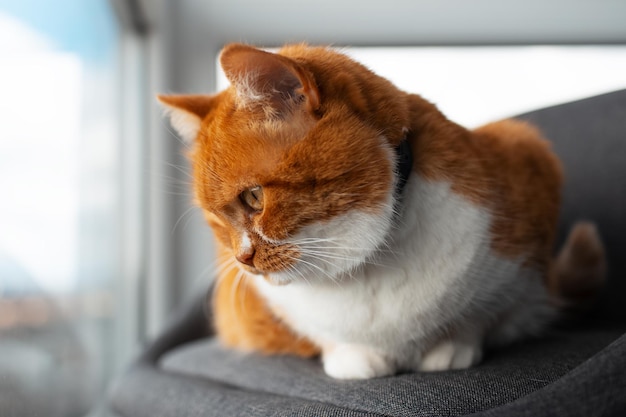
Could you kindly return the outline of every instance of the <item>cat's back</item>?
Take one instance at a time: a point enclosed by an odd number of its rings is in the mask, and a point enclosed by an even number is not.
[[[525,121],[514,119],[505,119],[481,126],[472,131],[474,139],[480,146],[484,147],[483,151],[488,153],[492,162],[500,162],[502,172],[509,172],[511,168],[517,168],[519,173],[531,175],[540,173],[553,176],[555,180],[560,181],[561,173],[560,163],[552,151],[549,141],[545,139],[539,130],[533,125]],[[538,164],[543,164],[545,171],[539,171],[532,169],[523,169],[533,167]]]
[[[543,267],[549,262],[559,209],[562,178],[562,171],[560,162],[552,150],[550,144],[536,127],[526,122],[513,119],[507,119],[482,126],[472,132],[473,140],[480,149],[479,155],[486,179],[491,188],[490,197],[486,204],[490,206],[494,216],[494,222],[492,226],[493,246],[499,252],[514,257],[524,252],[531,256],[527,260]]]

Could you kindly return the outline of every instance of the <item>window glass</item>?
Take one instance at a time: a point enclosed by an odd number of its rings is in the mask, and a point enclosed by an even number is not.
[[[118,129],[116,113],[119,28],[107,0],[12,1],[0,0],[0,205],[0,415],[28,415],[67,416],[84,414],[101,395],[114,364],[116,279],[119,264],[116,241],[118,237]]]
[[[626,46],[509,46],[505,47],[426,47],[370,48],[352,47],[340,49],[367,66],[378,74],[390,80],[403,90],[421,95],[438,106],[451,120],[469,127],[475,127],[481,124],[535,109],[626,88]],[[218,88],[223,89],[227,85],[227,81],[218,64]]]

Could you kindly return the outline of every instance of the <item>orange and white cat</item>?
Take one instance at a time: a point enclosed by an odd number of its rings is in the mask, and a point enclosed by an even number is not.
[[[480,362],[485,345],[502,345],[541,331],[555,315],[555,296],[573,274],[585,286],[602,281],[602,248],[593,226],[585,223],[575,227],[556,264],[551,254],[559,208],[561,170],[559,162],[535,128],[521,121],[505,120],[471,131],[448,120],[436,107],[419,96],[407,93],[331,48],[288,45],[275,54],[235,43],[223,49],[220,60],[231,86],[216,95],[160,96],[178,133],[191,144],[195,196],[218,240],[220,255],[228,259],[218,278],[214,296],[215,326],[223,344],[248,351],[309,356],[321,353],[325,372],[332,377],[351,379],[389,375],[401,370],[440,370],[466,368]]]

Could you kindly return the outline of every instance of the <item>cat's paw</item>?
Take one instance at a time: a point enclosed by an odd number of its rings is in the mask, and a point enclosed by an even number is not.
[[[363,346],[347,345],[337,345],[328,349],[324,349],[323,356],[323,363],[325,372],[330,376],[337,379],[365,379],[390,375],[394,374],[396,370],[392,362],[382,355]]]
[[[477,343],[470,343],[447,340],[438,344],[423,355],[419,368],[420,371],[439,371],[455,369],[463,369],[468,368],[480,362],[482,358],[482,347]]]

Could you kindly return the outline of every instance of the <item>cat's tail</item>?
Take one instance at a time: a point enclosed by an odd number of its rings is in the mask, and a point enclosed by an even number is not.
[[[595,225],[589,222],[579,222],[574,225],[565,243],[551,265],[547,283],[550,293],[559,300],[562,308],[572,311],[579,311],[584,310],[591,306],[604,286],[606,278],[607,263],[604,246]]]

